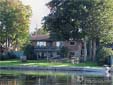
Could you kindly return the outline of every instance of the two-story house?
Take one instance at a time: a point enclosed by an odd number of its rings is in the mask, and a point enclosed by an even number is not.
[[[64,56],[68,58],[73,57],[77,57],[81,58],[82,56],[82,41],[81,40],[77,40],[73,41],[72,40],[68,41],[57,41],[50,39],[50,36],[48,35],[32,35],[31,38],[32,45],[34,45],[36,54],[37,54],[37,58],[46,58],[55,57],[62,56],[58,54],[58,53],[62,47],[66,47],[68,50],[68,55],[66,56]]]

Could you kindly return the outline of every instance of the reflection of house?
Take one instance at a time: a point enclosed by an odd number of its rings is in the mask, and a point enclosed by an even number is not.
[[[31,37],[31,41],[34,46],[35,46],[35,50],[37,54],[37,57],[55,57],[59,56],[58,53],[62,47],[64,47],[68,48],[68,56],[66,57],[71,57],[69,56],[76,57],[81,57],[82,51],[81,53],[82,49],[82,41],[81,40],[75,41],[70,41],[72,40],[68,41],[57,41],[50,39],[49,35],[32,35]]]
[[[15,79],[7,79],[5,78],[3,79],[4,78],[0,79],[0,85],[19,85],[17,84],[18,82],[17,81],[19,80]]]

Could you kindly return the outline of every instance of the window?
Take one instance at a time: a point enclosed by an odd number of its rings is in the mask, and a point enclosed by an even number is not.
[[[70,52],[70,56],[74,56],[76,54],[74,52]]]
[[[60,47],[60,42],[56,42],[56,46],[59,47]]]
[[[75,45],[75,42],[70,42],[70,45]]]
[[[53,46],[53,42],[47,42],[47,46],[49,47]]]
[[[37,42],[37,46],[41,46],[39,47],[43,46],[41,47],[46,46],[46,42]]]

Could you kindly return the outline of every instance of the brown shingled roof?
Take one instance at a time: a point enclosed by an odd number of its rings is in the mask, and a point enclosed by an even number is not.
[[[30,39],[31,40],[37,40],[35,41],[39,40],[37,41],[43,41],[50,40],[50,36],[48,35],[32,35]]]

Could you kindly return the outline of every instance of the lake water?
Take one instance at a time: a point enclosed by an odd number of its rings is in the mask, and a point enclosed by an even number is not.
[[[103,73],[96,73],[86,72],[88,73],[84,72],[59,72],[43,71],[32,72],[30,71],[2,71],[4,70],[0,71],[0,85],[113,85],[112,80],[113,82],[113,79],[111,75],[107,76]]]

